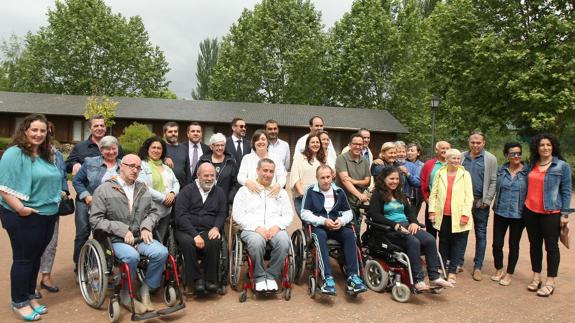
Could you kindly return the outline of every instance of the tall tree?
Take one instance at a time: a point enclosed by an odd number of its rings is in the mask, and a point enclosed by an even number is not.
[[[24,47],[22,39],[21,39],[13,33],[8,40],[3,39],[0,45],[0,90],[11,91],[18,90],[14,87],[17,80],[16,73],[17,75],[17,68],[22,58]]]
[[[48,11],[48,26],[42,28],[35,34],[29,34],[26,38],[26,48],[19,71],[17,87],[25,90],[35,92],[63,93],[67,94],[131,96],[162,96],[168,85],[164,75],[170,70],[163,54],[158,47],[151,44],[141,18],[137,16],[126,19],[122,15],[113,13],[103,0],[65,0],[55,2],[55,9]]]
[[[218,59],[219,45],[217,38],[210,39],[206,37],[200,44],[200,53],[197,60],[197,67],[196,76],[197,82],[196,89],[192,90],[192,98],[198,100],[203,100],[208,98],[210,77],[216,64]]]
[[[210,97],[220,100],[280,103],[318,104],[322,102],[322,61],[324,57],[324,36],[320,19],[320,14],[308,0],[264,0],[252,10],[244,10],[238,21],[230,29],[230,33],[222,39],[218,61],[210,80]]]

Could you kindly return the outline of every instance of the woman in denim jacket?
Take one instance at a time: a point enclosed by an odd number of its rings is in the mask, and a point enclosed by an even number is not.
[[[568,214],[570,210],[571,190],[571,169],[561,156],[559,142],[555,137],[549,134],[542,134],[534,137],[531,142],[530,147],[531,154],[527,193],[523,215],[530,243],[530,254],[533,277],[531,282],[527,287],[529,291],[536,291],[538,296],[546,297],[553,294],[560,260],[560,254],[558,242],[561,227],[568,224]],[[542,246],[544,240],[547,253],[547,279],[542,287],[541,273],[543,255]]]
[[[527,181],[528,167],[523,164],[522,157],[522,147],[520,143],[515,142],[505,143],[504,150],[504,154],[508,161],[498,169],[496,187],[496,196],[493,208],[494,213],[493,236],[493,251],[494,263],[496,271],[491,280],[496,281],[503,286],[508,286],[511,281],[519,255],[519,247],[522,234],[525,225],[522,216],[523,208],[527,191]],[[509,248],[507,270],[505,275],[503,271],[503,254],[504,238],[509,227]]]
[[[89,211],[92,201],[92,195],[98,186],[109,179],[118,175],[121,162],[118,158],[119,148],[118,140],[112,136],[105,136],[100,140],[99,147],[101,156],[86,158],[78,173],[74,177],[72,183],[76,193],[76,207],[75,218],[76,232],[73,257],[74,263],[77,264],[80,251],[90,234]]]

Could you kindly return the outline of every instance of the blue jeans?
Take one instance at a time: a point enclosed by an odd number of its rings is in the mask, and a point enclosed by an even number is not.
[[[350,274],[358,274],[358,261],[356,251],[356,242],[354,232],[349,227],[343,227],[336,231],[326,229],[322,227],[312,227],[312,234],[315,234],[319,247],[321,258],[320,269],[323,267],[322,273],[324,277],[333,276],[331,267],[329,264],[329,251],[327,245],[327,239],[336,239],[343,247],[346,266],[346,271]]]
[[[90,209],[87,204],[82,201],[76,199],[75,222],[75,227],[76,231],[74,243],[73,260],[75,264],[77,264],[79,256],[81,249],[88,239],[91,231],[90,227],[89,218],[89,211]]]
[[[439,233],[439,251],[446,267],[447,267],[448,273],[456,273],[458,265],[463,263],[464,256],[466,248],[468,235],[469,231],[454,233],[452,231],[452,217],[443,215],[441,226]],[[449,266],[447,266],[447,260],[449,260]]]
[[[149,261],[146,271],[144,283],[151,289],[154,289],[160,286],[164,266],[168,255],[168,251],[166,247],[154,239],[149,245],[143,242],[134,247],[125,243],[117,242],[112,244],[113,249],[116,257],[129,265],[132,282],[134,282],[137,276],[136,270],[140,259],[140,254],[148,257]]]
[[[478,269],[481,270],[483,263],[485,255],[487,240],[486,236],[487,234],[487,227],[490,208],[489,207],[483,208],[477,208],[473,207],[472,211],[474,222],[474,229],[476,240],[475,248],[474,265],[474,269]]]
[[[7,232],[10,239],[13,260],[10,275],[12,306],[20,308],[28,305],[30,299],[34,298],[37,278],[43,253],[53,236],[55,222],[59,215],[47,216],[34,213],[26,217],[22,217],[15,213],[0,206],[0,219],[3,227]]]

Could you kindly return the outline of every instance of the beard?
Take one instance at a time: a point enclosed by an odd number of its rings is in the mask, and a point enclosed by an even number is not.
[[[206,192],[211,190],[216,183],[216,181],[215,181],[211,183],[205,182],[201,180],[199,180],[199,184],[202,189]]]

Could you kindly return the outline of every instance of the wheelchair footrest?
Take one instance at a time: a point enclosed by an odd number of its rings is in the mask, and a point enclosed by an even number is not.
[[[134,321],[139,321],[152,319],[157,317],[160,316],[160,315],[155,312],[145,312],[147,313],[139,314],[133,314],[131,320]]]
[[[155,312],[159,315],[167,315],[183,309],[185,308],[185,303],[180,303],[176,305],[171,307],[164,308]]]

